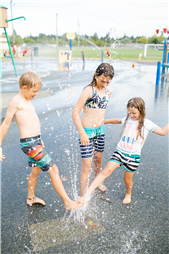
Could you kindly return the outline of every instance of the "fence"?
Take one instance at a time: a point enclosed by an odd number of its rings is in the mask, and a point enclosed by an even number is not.
[[[97,47],[91,45],[85,46],[81,44],[78,48],[78,46],[73,46],[72,49],[72,58],[75,59],[82,59],[82,50],[84,53],[85,59],[101,59],[102,57],[102,53],[102,49],[104,53],[104,59],[108,59],[108,57],[106,53],[106,48],[109,50],[112,59],[138,60],[140,51],[142,51],[143,58],[149,60],[156,60],[158,61],[160,57],[162,60],[163,48],[163,44],[139,44],[135,43],[133,44],[129,44],[113,43],[110,47],[100,47],[100,51]],[[29,56],[30,58],[30,53],[32,49],[36,48],[38,51],[38,56],[41,57],[49,57],[56,58],[58,55],[57,51],[62,50],[69,50],[69,44],[65,44],[64,46],[60,45],[59,45],[58,49],[57,49],[55,44],[23,44],[21,47],[21,53],[26,47],[30,50],[25,56],[25,57]],[[34,56],[37,57],[36,53]]]

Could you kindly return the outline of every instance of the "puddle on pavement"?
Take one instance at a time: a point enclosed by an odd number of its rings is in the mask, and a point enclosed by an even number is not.
[[[75,241],[79,241],[97,234],[101,234],[101,233],[106,231],[102,224],[101,225],[100,221],[95,219],[94,216],[86,216],[83,224],[79,224],[75,223],[73,218],[66,217],[46,221],[44,222],[33,224],[28,226],[29,231],[33,248],[33,251],[38,251],[59,245],[64,244]]]

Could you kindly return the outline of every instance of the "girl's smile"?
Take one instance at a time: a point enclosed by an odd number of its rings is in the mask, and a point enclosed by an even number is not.
[[[95,74],[96,84],[99,89],[103,89],[104,88],[110,83],[111,79],[110,77],[107,77],[103,75],[97,76],[97,74]]]
[[[132,120],[136,121],[139,120],[140,116],[140,111],[138,109],[134,108],[128,107],[128,113]]]

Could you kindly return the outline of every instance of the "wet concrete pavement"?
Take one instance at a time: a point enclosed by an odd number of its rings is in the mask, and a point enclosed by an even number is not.
[[[27,162],[27,158],[20,149],[19,142],[19,132],[14,120],[3,143],[3,151],[6,157],[1,166],[1,250],[3,254],[16,253],[51,253],[107,253],[120,254],[125,253],[134,254],[138,253],[153,254],[169,253],[168,230],[168,136],[162,137],[150,133],[142,151],[140,167],[133,177],[134,186],[132,193],[132,203],[128,205],[121,205],[125,194],[125,186],[123,180],[124,171],[122,168],[115,170],[111,176],[104,183],[107,187],[106,193],[101,193],[98,189],[94,192],[87,211],[80,219],[84,219],[84,223],[78,223],[74,221],[76,214],[65,211],[63,202],[53,189],[48,173],[41,172],[37,182],[36,196],[45,200],[47,206],[34,205],[30,207],[26,206],[27,188],[27,181],[30,171]],[[5,100],[19,91],[18,79],[26,71],[35,71],[41,78],[43,83],[41,95],[32,101],[36,109],[42,125],[42,138],[45,144],[45,148],[52,157],[59,169],[60,175],[68,178],[63,184],[69,196],[75,200],[80,194],[80,180],[81,160],[78,142],[78,133],[71,118],[72,110],[84,86],[91,82],[94,72],[100,61],[86,61],[85,70],[82,70],[82,63],[74,60],[71,71],[59,71],[57,63],[53,60],[38,60],[33,62],[25,60],[15,62],[19,77],[15,77],[11,62],[3,62],[3,76],[1,82],[1,88],[3,103],[1,118],[5,116],[6,109]],[[115,76],[110,84],[112,95],[109,101],[105,118],[126,117],[126,104],[129,99],[135,96],[140,96],[146,101],[146,117],[162,127],[168,123],[168,84],[164,82],[157,88],[155,84],[156,74],[156,65],[152,64],[148,65],[136,62],[133,69],[131,61],[116,61],[112,63],[115,70]],[[106,125],[106,143],[103,158],[103,167],[106,165],[116,146],[121,132],[121,125]],[[91,227],[89,220],[98,225],[98,229]],[[105,202],[100,197],[110,199],[113,203]],[[95,178],[91,172],[90,183]]]

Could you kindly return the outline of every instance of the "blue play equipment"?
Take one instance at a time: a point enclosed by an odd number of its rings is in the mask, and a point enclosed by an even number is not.
[[[156,81],[156,85],[159,85],[160,81],[161,75],[164,76],[165,74],[166,68],[168,71],[169,65],[169,49],[168,51],[169,40],[164,40],[163,53],[162,63],[160,62],[157,63],[157,68]]]

